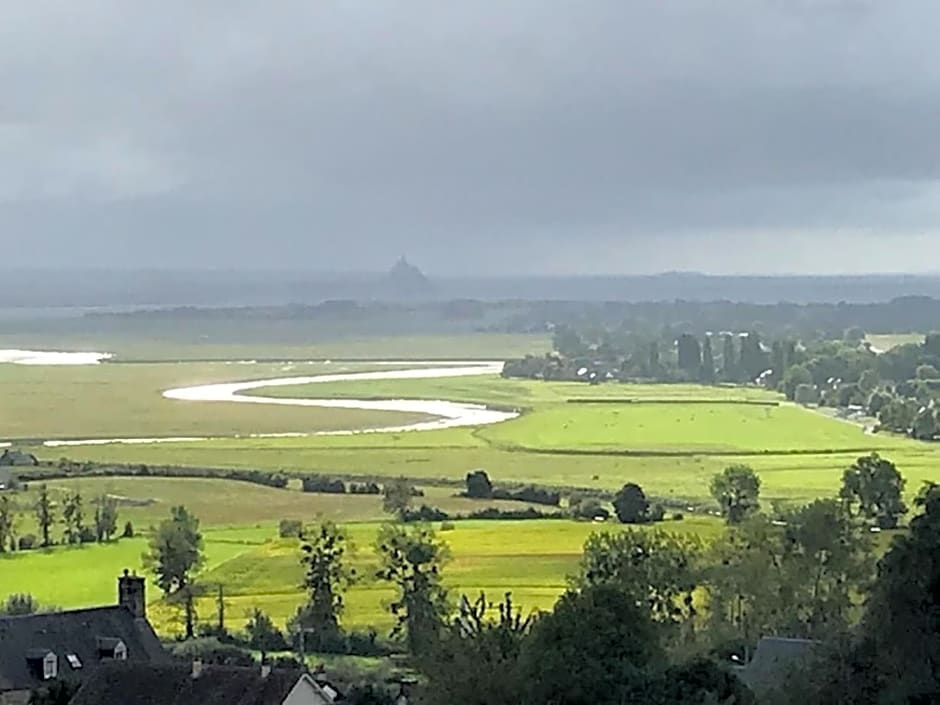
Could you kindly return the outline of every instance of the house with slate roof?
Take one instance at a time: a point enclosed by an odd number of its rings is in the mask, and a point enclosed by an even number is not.
[[[252,667],[212,666],[195,661],[190,664],[179,663],[166,665],[120,663],[114,662],[99,668],[82,686],[69,705],[329,705],[342,699],[340,693],[328,682],[308,673],[293,669],[272,669],[268,666]]]
[[[91,678],[102,667],[112,663],[147,665],[167,663],[170,659],[146,618],[145,579],[125,572],[118,580],[118,603],[112,606],[19,616],[0,617],[0,705],[19,705],[28,701],[32,691],[63,681],[77,685]]]
[[[737,676],[753,691],[759,695],[777,690],[784,686],[788,677],[798,668],[806,664],[811,658],[818,642],[806,639],[773,637],[762,637],[752,658],[747,664],[737,669]]]

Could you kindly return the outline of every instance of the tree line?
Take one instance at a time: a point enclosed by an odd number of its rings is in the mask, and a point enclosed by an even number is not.
[[[116,498],[105,494],[92,499],[93,510],[90,514],[80,491],[68,492],[61,502],[55,500],[46,484],[39,487],[35,502],[25,509],[16,503],[16,496],[6,492],[0,496],[0,553],[52,547],[58,543],[69,545],[98,542],[107,542],[118,538],[118,503]],[[32,514],[39,535],[20,531],[26,513]],[[119,537],[133,537],[134,531],[132,523],[127,521]],[[56,539],[56,528],[61,528],[61,539]]]

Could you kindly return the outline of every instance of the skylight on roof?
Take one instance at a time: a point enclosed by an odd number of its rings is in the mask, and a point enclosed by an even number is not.
[[[66,657],[68,662],[73,669],[77,670],[82,668],[82,662],[76,654],[70,653],[66,655]]]

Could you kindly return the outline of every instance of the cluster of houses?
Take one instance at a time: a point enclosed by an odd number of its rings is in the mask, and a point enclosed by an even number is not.
[[[118,580],[118,602],[111,606],[18,616],[0,617],[0,705],[27,705],[33,693],[64,682],[77,689],[69,705],[329,705],[342,699],[339,690],[323,677],[296,669],[272,669],[265,664],[256,668],[204,665],[199,661],[181,662],[173,658],[164,648],[146,617],[145,579],[125,572]]]

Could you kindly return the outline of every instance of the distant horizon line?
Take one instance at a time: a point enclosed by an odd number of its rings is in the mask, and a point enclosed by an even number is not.
[[[730,272],[719,273],[694,270],[668,270],[653,272],[552,273],[440,274],[425,270],[409,261],[431,280],[460,280],[563,279],[613,279],[679,277],[714,278],[756,278],[769,279],[824,278],[836,279],[905,277],[916,278],[940,278],[940,270],[926,271],[868,271],[847,273],[843,272],[784,272],[776,273],[756,271]],[[158,274],[256,274],[343,277],[343,276],[372,277],[387,275],[392,268],[382,270],[350,269],[318,270],[266,267],[196,267],[192,266],[162,267],[53,266],[10,266],[0,263],[0,274],[15,273],[75,273],[125,275],[146,273]]]

